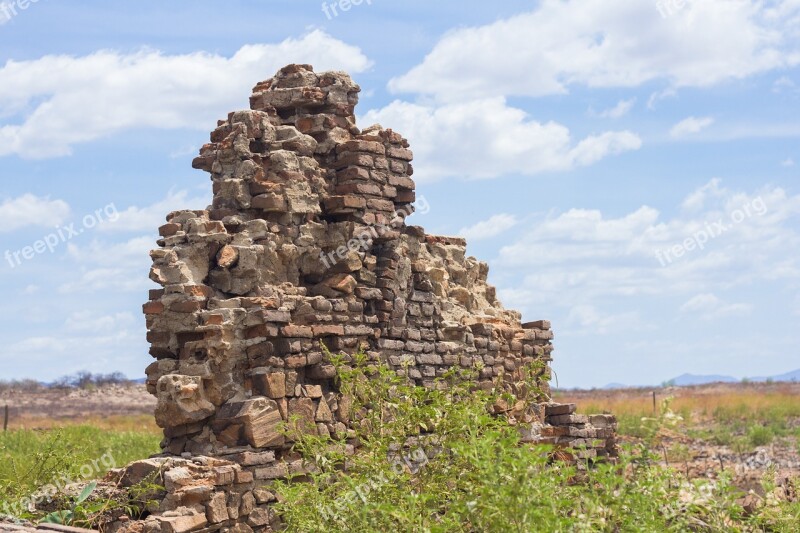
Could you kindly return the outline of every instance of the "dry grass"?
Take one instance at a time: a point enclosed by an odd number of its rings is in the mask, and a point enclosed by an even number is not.
[[[104,416],[62,417],[56,418],[52,417],[30,416],[14,419],[9,425],[9,430],[19,430],[23,429],[34,430],[51,430],[79,426],[90,426],[104,431],[119,432],[132,432],[159,435],[162,431],[155,423],[153,416],[148,414],[138,415],[118,415]]]
[[[557,401],[578,404],[581,413],[612,412],[619,419],[619,433],[624,436],[649,439],[653,437],[654,421],[667,413],[672,428],[683,435],[716,445],[729,445],[738,453],[751,451],[757,447],[784,440],[782,446],[795,449],[800,439],[800,384],[719,384],[697,387],[654,389],[632,389],[609,391],[561,391],[554,396]]]
[[[682,415],[688,420],[699,423],[713,419],[721,413],[746,417],[751,414],[778,414],[790,417],[800,417],[800,387],[796,384],[734,385],[661,389],[656,389],[656,410],[659,409],[664,399],[671,398],[670,406],[673,411]],[[619,416],[630,416],[643,417],[654,416],[653,390],[637,389],[614,391],[568,391],[557,393],[556,397],[557,401],[578,403],[581,412],[611,412]]]

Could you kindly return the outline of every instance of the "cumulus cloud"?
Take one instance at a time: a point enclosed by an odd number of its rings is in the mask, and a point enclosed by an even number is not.
[[[728,190],[721,186],[722,180],[719,178],[714,178],[706,184],[691,192],[684,200],[681,205],[683,209],[692,210],[698,210],[703,209],[709,199],[721,198],[730,193]]]
[[[693,297],[680,307],[682,313],[699,315],[703,320],[711,320],[730,317],[748,315],[751,311],[753,307],[749,304],[739,303],[729,304],[724,302],[714,294],[710,293],[702,293]]]
[[[568,128],[552,121],[544,123],[534,120],[523,110],[508,106],[503,96],[466,102],[439,106],[396,101],[381,109],[369,111],[360,121],[364,124],[379,123],[386,124],[408,137],[415,152],[416,179],[424,181],[445,177],[462,177],[470,179],[486,179],[514,173],[528,176],[548,172],[564,171],[580,166],[589,165],[605,157],[640,148],[643,141],[631,131],[611,131],[589,136],[576,143],[572,139]]]
[[[45,197],[39,197],[29,193],[16,198],[7,199],[0,203],[0,233],[15,231],[22,228],[32,226],[51,228],[65,222],[70,213],[70,206],[64,200],[51,200]]]
[[[17,371],[19,376],[33,376],[42,381],[55,379],[62,375],[89,369],[93,372],[107,373],[121,370],[131,376],[141,376],[141,354],[146,352],[141,326],[136,327],[134,317],[121,312],[106,320],[95,315],[87,316],[88,323],[83,324],[74,316],[53,334],[49,335],[26,337],[8,344],[6,351],[9,358],[20,361]],[[52,361],[59,361],[59,365],[54,365]],[[79,332],[71,328],[80,327]]]
[[[466,227],[459,230],[458,234],[463,237],[469,240],[481,240],[491,238],[499,235],[517,225],[518,221],[514,215],[506,214],[499,214],[493,216],[487,220],[479,222],[472,226]]]
[[[613,107],[597,113],[592,112],[591,114],[599,118],[608,118],[615,119],[620,118],[628,114],[634,106],[636,102],[636,97],[628,100],[621,100]]]
[[[674,125],[670,131],[670,135],[674,138],[680,138],[695,134],[705,129],[714,123],[714,119],[711,117],[699,117],[690,116]]]
[[[149,251],[155,247],[155,239],[150,236],[141,236],[121,242],[110,243],[96,240],[85,246],[69,243],[67,257],[75,263],[74,275],[57,288],[60,293],[67,294],[80,292],[84,293],[104,291],[125,292],[144,291],[152,287],[152,282],[148,279],[147,274],[150,263]]]
[[[16,154],[26,158],[44,158],[69,155],[74,145],[136,127],[207,129],[208,125],[233,109],[249,107],[243,97],[259,81],[269,77],[288,62],[311,63],[319,70],[338,69],[356,73],[365,71],[372,63],[359,48],[347,44],[318,29],[298,39],[288,39],[278,44],[247,44],[230,57],[201,52],[179,55],[167,55],[155,50],[143,50],[129,55],[114,51],[99,51],[86,56],[51,55],[28,61],[8,61],[0,70],[0,117],[16,117],[16,122],[0,125],[0,156]]]
[[[142,207],[136,206],[131,206],[121,211],[112,219],[104,220],[98,227],[98,231],[105,232],[143,232],[147,231],[153,232],[165,223],[167,214],[173,211],[181,209],[204,209],[210,202],[211,192],[201,195],[190,196],[189,190],[170,190],[165,198],[151,205]]]
[[[656,109],[656,105],[659,101],[670,98],[673,98],[677,96],[677,91],[673,88],[669,87],[660,91],[652,92],[648,99],[647,107],[650,111]]]
[[[729,290],[751,284],[756,280],[777,281],[796,285],[800,283],[800,237],[796,221],[800,214],[800,195],[791,195],[779,187],[768,187],[748,193],[723,187],[719,180],[714,180],[689,193],[683,204],[695,208],[679,210],[670,218],[650,206],[643,206],[627,214],[610,216],[600,210],[578,209],[555,213],[526,225],[529,230],[516,240],[503,247],[493,265],[504,277],[497,285],[504,288],[500,293],[507,305],[527,309],[534,305],[593,305],[597,302],[627,296],[672,297],[681,293],[687,298],[714,290]],[[668,250],[721,221],[726,225],[726,231],[712,238],[704,245],[666,263],[659,262],[655,251]],[[744,312],[738,304],[725,304],[724,313]]]
[[[566,93],[570,85],[594,87],[637,87],[647,82],[662,81],[672,87],[703,87],[776,69],[797,65],[800,61],[798,52],[796,22],[800,6],[795,0],[781,0],[771,3],[749,0],[722,2],[715,0],[694,0],[668,18],[661,17],[654,3],[623,0],[545,0],[535,10],[483,26],[455,30],[444,36],[422,62],[405,74],[392,80],[389,87],[396,92],[412,92],[432,95],[442,100],[479,98],[497,94],[521,96],[537,96]]]
[[[126,328],[130,328],[136,325],[136,320],[132,313],[126,312],[120,312],[108,315],[100,315],[87,311],[77,311],[70,315],[67,319],[64,325],[70,331],[77,333],[111,333],[119,331]]]
[[[4,25],[11,20],[10,2],[6,1],[0,1],[0,26]]]
[[[615,314],[602,311],[592,305],[576,305],[569,310],[566,319],[566,323],[572,333],[580,335],[604,335],[616,333],[621,324],[625,324],[627,332],[633,329],[644,329],[645,327],[641,322],[641,318],[637,312],[631,312]]]

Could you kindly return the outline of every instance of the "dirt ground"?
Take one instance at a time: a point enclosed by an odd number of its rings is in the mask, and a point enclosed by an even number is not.
[[[48,389],[44,388],[37,390],[7,390],[0,392],[0,409],[5,405],[9,405],[9,428],[44,429],[69,424],[92,423],[99,420],[109,420],[125,418],[144,420],[152,418],[157,399],[148,393],[144,385],[135,384],[128,386],[113,385],[91,390]]]
[[[691,479],[717,479],[723,472],[734,477],[734,482],[740,489],[761,492],[761,481],[765,478],[773,478],[779,486],[794,491],[792,480],[800,477],[800,383],[743,383],[739,384],[714,384],[701,386],[607,390],[557,390],[555,396],[558,402],[577,403],[584,412],[592,408],[628,416],[628,420],[636,420],[636,416],[653,417],[664,408],[664,399],[671,398],[669,404],[676,414],[682,414],[679,424],[663,426],[654,438],[647,440],[623,434],[618,437],[619,443],[633,445],[648,444],[664,463],[686,474]],[[723,422],[715,417],[716,409],[720,407],[736,406],[746,413],[748,428],[757,425],[767,426],[776,411],[790,413],[783,419],[787,434],[774,438],[770,443],[744,450],[734,445],[719,445],[710,436],[701,437],[709,428],[720,427],[742,438],[742,427],[729,427],[730,420]]]

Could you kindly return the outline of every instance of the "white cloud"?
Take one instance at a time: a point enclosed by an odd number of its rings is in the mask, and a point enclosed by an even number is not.
[[[67,254],[79,267],[74,270],[74,278],[60,285],[58,291],[63,294],[105,291],[122,292],[145,291],[153,286],[147,275],[150,262],[149,251],[155,247],[155,238],[148,236],[144,236],[117,243],[108,243],[95,240],[85,247],[80,247],[72,243],[68,245]]]
[[[670,87],[663,90],[652,93],[649,98],[647,105],[648,109],[653,110],[656,108],[656,103],[662,100],[669,98],[673,98],[677,96],[677,91]]]
[[[486,99],[437,107],[399,101],[395,101],[382,109],[369,111],[361,120],[362,124],[380,123],[388,125],[408,137],[415,152],[415,177],[421,181],[453,176],[474,179],[485,179],[513,173],[527,175],[566,170],[593,163],[607,156],[638,149],[641,145],[641,138],[629,131],[610,131],[587,137],[574,144],[568,128],[555,122],[542,123],[531,119],[525,111],[508,106],[503,97]]]
[[[628,333],[635,329],[645,329],[638,312],[631,312],[615,314],[600,311],[594,305],[576,305],[570,309],[565,321],[572,335],[604,335],[617,332],[622,324]]]
[[[100,322],[101,330],[73,331],[64,326],[57,334],[42,336],[30,336],[8,344],[6,351],[10,359],[20,361],[16,371],[20,377],[27,375],[45,381],[82,370],[90,370],[94,373],[105,373],[123,370],[130,376],[141,376],[142,372],[141,354],[147,350],[142,340],[144,334],[141,327],[131,327],[132,315],[129,320],[121,315],[115,315],[113,324]],[[55,366],[54,361],[60,362]]]
[[[795,164],[794,160],[791,158],[787,158],[781,162],[781,166],[785,168],[793,167]]]
[[[111,333],[135,326],[137,321],[132,314],[128,312],[120,312],[109,315],[97,315],[87,311],[78,311],[69,316],[64,325],[67,330],[73,332],[97,334],[106,333]]]
[[[459,230],[458,234],[463,237],[469,240],[479,240],[491,238],[499,235],[517,225],[518,221],[515,216],[508,214],[499,214],[493,216],[487,220],[479,222],[472,226],[466,227]]]
[[[773,83],[772,91],[776,93],[780,93],[786,91],[791,92],[796,90],[797,86],[793,80],[786,76],[782,76]]]
[[[693,297],[681,306],[680,311],[685,314],[694,314],[698,315],[705,320],[711,320],[730,317],[748,315],[752,310],[752,305],[741,303],[728,304],[724,302],[715,295],[711,293],[702,293]]]
[[[610,118],[615,119],[620,118],[628,114],[634,106],[636,102],[636,97],[628,100],[621,100],[613,107],[602,111],[598,113],[591,113],[595,116],[601,118]]]
[[[726,291],[749,285],[759,280],[780,282],[792,286],[800,286],[800,236],[796,221],[800,214],[800,195],[791,196],[781,188],[769,187],[750,193],[727,189],[716,179],[686,196],[697,200],[688,203],[695,208],[680,210],[671,218],[646,205],[626,214],[611,217],[599,210],[574,209],[561,213],[552,213],[543,219],[526,224],[528,231],[515,241],[503,247],[493,265],[501,295],[507,305],[524,309],[534,306],[564,306],[592,305],[610,298],[615,302],[621,297],[633,296],[670,297],[680,294],[690,296],[715,290]],[[655,254],[656,250],[667,250],[686,241],[718,221],[725,223],[728,230],[706,242],[703,249],[696,248],[662,266]],[[734,212],[745,217],[736,224],[733,220]],[[730,312],[742,309],[735,307],[724,311]]]
[[[372,63],[359,49],[316,29],[299,39],[288,39],[278,44],[256,44],[243,46],[230,58],[203,52],[180,55],[166,55],[150,49],[127,55],[113,51],[101,51],[82,57],[52,55],[29,61],[8,61],[0,70],[0,116],[25,115],[21,123],[0,125],[0,156],[14,154],[29,158],[43,158],[68,155],[76,144],[83,143],[127,129],[145,127],[166,129],[191,128],[203,130],[233,109],[248,108],[246,96],[257,82],[266,78],[288,63],[312,63],[317,70],[342,69],[353,73],[364,72]]]
[[[165,223],[166,214],[177,209],[204,209],[209,203],[210,192],[192,197],[187,190],[179,191],[169,191],[165,198],[149,206],[143,207],[132,206],[119,212],[114,221],[105,221],[98,226],[98,230],[106,239],[116,233],[137,232],[148,232],[149,235],[140,236],[119,242],[96,239],[83,246],[70,242],[67,246],[67,256],[78,265],[72,279],[63,283],[57,288],[61,294],[71,294],[81,292],[115,291],[122,292],[144,291],[153,286],[147,275],[148,269],[151,262],[149,251],[156,247],[155,230]]]
[[[95,268],[84,272],[78,280],[65,283],[58,289],[60,293],[65,294],[96,292],[104,291],[111,292],[142,292],[154,287],[146,276],[147,269],[105,268]]]
[[[29,193],[16,198],[4,200],[0,205],[0,233],[14,231],[26,227],[32,226],[52,228],[65,222],[70,213],[70,207],[65,201],[39,197]]]
[[[715,0],[694,0],[672,16],[664,19],[652,2],[632,2],[628,0],[545,0],[533,11],[479,27],[457,29],[444,36],[420,64],[389,83],[393,91],[434,95],[441,100],[480,98],[492,95],[538,96],[565,93],[571,84],[592,87],[637,87],[648,82],[662,80],[674,87],[704,87],[798,64],[800,60],[796,39],[795,21],[800,8],[796,0],[782,0],[768,4],[755,0],[721,1]]]
[[[189,192],[185,190],[176,191],[170,190],[165,198],[147,207],[132,206],[118,212],[118,216],[103,221],[98,227],[98,231],[105,232],[129,232],[133,231],[140,232],[148,231],[154,233],[161,226],[166,223],[166,215],[173,211],[181,209],[205,209],[210,202],[211,192],[191,197]]]
[[[670,135],[675,138],[680,138],[697,133],[708,127],[715,122],[712,117],[697,117],[691,116],[674,125],[670,131]]]
[[[722,180],[719,178],[713,178],[711,181],[692,192],[685,198],[682,204],[682,208],[696,211],[704,208],[708,199],[714,199],[723,197],[730,192],[721,186]]]

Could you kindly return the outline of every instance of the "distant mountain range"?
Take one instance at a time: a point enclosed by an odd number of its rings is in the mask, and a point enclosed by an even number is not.
[[[787,373],[775,376],[746,378],[745,380],[723,375],[702,375],[684,374],[674,378],[665,382],[666,385],[675,386],[690,386],[703,385],[715,383],[739,383],[743,381],[756,382],[765,382],[769,381],[776,382],[800,382],[800,369],[798,369]],[[609,390],[614,389],[627,388],[631,386],[618,383],[611,383],[602,388]]]

